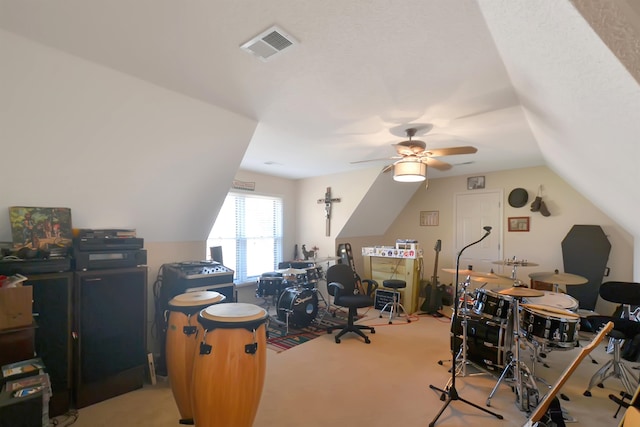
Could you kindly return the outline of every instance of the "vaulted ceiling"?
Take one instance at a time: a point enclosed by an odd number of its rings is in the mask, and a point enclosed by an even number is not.
[[[433,130],[419,136],[431,149],[470,144],[478,148],[477,154],[443,157],[455,166],[447,172],[429,170],[432,178],[546,164],[632,233],[640,235],[635,215],[638,205],[637,137],[640,133],[638,75],[640,29],[637,3],[621,0],[528,1],[524,0],[336,0],[318,1],[256,0],[175,2],[170,0],[138,1],[68,0],[62,3],[30,0],[0,0],[0,27],[21,36],[258,121],[242,161],[242,169],[296,179],[371,167],[384,167],[395,152],[391,144],[401,142],[404,129],[431,123]],[[239,46],[276,24],[295,44],[263,62]],[[383,159],[372,163],[351,163],[368,159]],[[216,141],[224,151],[225,141]]]

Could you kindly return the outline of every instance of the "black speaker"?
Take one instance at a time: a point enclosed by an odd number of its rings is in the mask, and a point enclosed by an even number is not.
[[[223,261],[222,246],[212,246],[214,247],[210,247],[211,258],[215,261],[221,263],[219,264],[224,264]]]
[[[49,415],[53,417],[66,413],[70,409],[71,387],[71,322],[72,318],[71,301],[73,278],[73,272],[33,275],[29,275],[29,280],[24,283],[33,287],[33,306],[34,320],[37,326],[35,333],[35,349],[37,356],[41,358],[45,365],[50,377],[53,394],[49,403]]]
[[[74,328],[77,334],[76,357],[74,369],[75,377],[75,401],[78,409],[139,388],[143,385],[146,360],[146,293],[147,271],[146,267],[100,270],[81,272],[76,272],[75,281],[75,317]]]

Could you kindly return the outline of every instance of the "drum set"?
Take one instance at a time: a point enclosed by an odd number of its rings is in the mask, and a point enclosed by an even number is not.
[[[556,272],[529,274],[533,280],[553,284],[554,292],[529,288],[515,277],[518,266],[534,267],[538,264],[514,260],[498,261],[493,263],[513,266],[511,277],[468,270],[458,271],[461,277],[466,277],[459,301],[459,314],[452,325],[455,360],[454,368],[460,376],[467,376],[466,366],[472,365],[479,370],[479,374],[496,374],[500,372],[497,382],[486,400],[487,407],[503,381],[508,381],[516,395],[516,404],[521,411],[530,412],[539,404],[540,396],[536,382],[544,380],[535,376],[535,367],[540,355],[551,351],[570,350],[578,347],[578,336],[580,317],[577,313],[579,304],[574,298],[559,291],[559,285],[585,284],[588,280],[581,276]],[[531,369],[521,357],[521,349],[531,349]],[[511,286],[504,289],[484,289],[488,284]],[[479,288],[469,292],[469,286],[471,281],[483,283]],[[447,272],[456,273],[456,269],[442,269]]]
[[[318,288],[318,284],[324,277],[323,267],[316,263],[314,266],[303,269],[294,268],[280,269],[273,272],[263,273],[259,279],[256,291],[256,297],[263,298],[266,302],[267,311],[273,306],[276,310],[276,314],[272,319],[285,327],[288,335],[290,327],[301,329],[307,327],[316,320],[321,321],[328,311],[328,303]],[[334,260],[338,257],[325,259],[326,260]]]

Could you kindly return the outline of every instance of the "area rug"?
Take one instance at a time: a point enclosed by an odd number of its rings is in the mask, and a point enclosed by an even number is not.
[[[302,328],[295,328],[290,325],[288,332],[286,326],[276,321],[270,321],[268,327],[268,332],[267,347],[279,353],[286,350],[309,341],[327,333],[326,329],[331,326],[342,325],[347,323],[347,314],[337,311],[335,318],[330,314],[316,317],[309,326]]]

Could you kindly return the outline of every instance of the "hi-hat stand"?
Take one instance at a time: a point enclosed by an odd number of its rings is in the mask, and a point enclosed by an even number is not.
[[[499,419],[504,419],[502,415],[493,412],[460,397],[455,385],[456,381],[456,358],[454,342],[455,332],[454,327],[458,314],[458,291],[459,269],[460,257],[464,250],[471,246],[476,244],[488,237],[491,231],[491,227],[487,226],[483,228],[486,232],[484,236],[478,240],[462,248],[458,254],[456,262],[456,276],[455,280],[456,286],[454,298],[454,310],[451,325],[451,342],[452,362],[450,386],[446,389],[441,389],[432,385],[428,386],[432,389],[436,390],[445,395],[446,399],[444,404],[438,413],[428,426],[434,427],[436,422],[451,402],[459,400],[484,412],[492,415]]]

